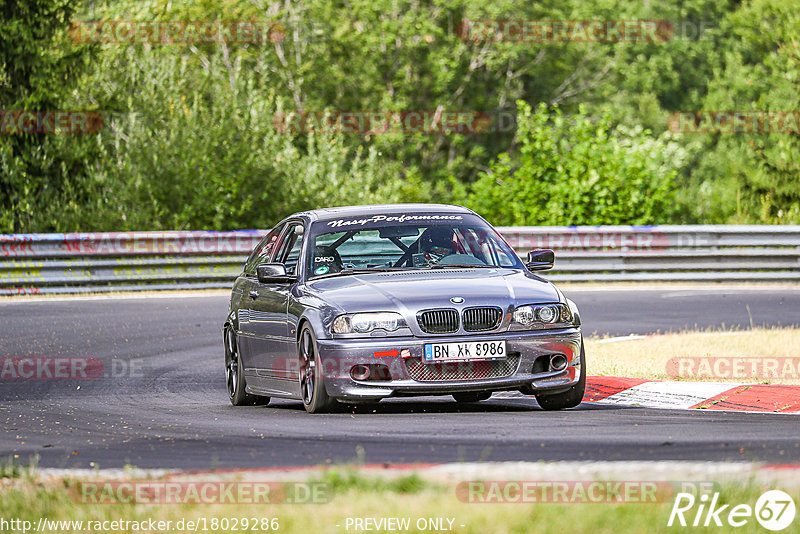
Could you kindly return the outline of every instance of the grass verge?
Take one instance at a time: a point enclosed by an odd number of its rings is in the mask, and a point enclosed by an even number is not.
[[[626,339],[615,339],[592,337],[586,339],[587,366],[591,375],[618,376],[651,379],[676,379],[667,373],[667,364],[671,358],[701,358],[718,357],[776,359],[785,358],[800,359],[800,328],[755,328],[747,330],[709,331],[691,331]],[[796,378],[774,379],[747,377],[752,383],[799,384],[797,364],[793,363],[794,374],[786,373],[778,376],[793,376]]]
[[[50,480],[45,483],[22,479],[3,479],[0,488],[0,518],[27,521],[35,527],[43,516],[51,521],[83,521],[81,525],[62,524],[49,531],[70,532],[107,531],[125,532],[162,531],[123,525],[118,529],[109,524],[87,523],[119,520],[143,522],[150,521],[199,521],[201,532],[230,532],[241,530],[250,532],[327,533],[356,532],[353,523],[354,518],[407,518],[409,527],[405,532],[441,531],[482,534],[591,532],[596,534],[638,532],[660,533],[673,532],[677,527],[667,527],[675,496],[656,502],[615,504],[577,502],[553,504],[527,503],[485,503],[465,502],[464,493],[457,493],[455,484],[429,483],[416,474],[387,480],[363,476],[354,469],[330,470],[317,479],[332,485],[332,498],[323,504],[180,504],[158,505],[126,504],[83,504],[69,491],[78,481],[71,479]],[[735,484],[718,484],[713,491],[719,491],[718,506],[729,504],[728,510],[739,503],[754,507],[761,493],[775,488],[750,480]],[[235,518],[258,519],[258,528],[232,528]],[[746,525],[734,530],[744,533],[765,531],[752,516]],[[693,532],[714,532],[727,531],[718,527],[696,529],[688,527]],[[786,490],[796,503],[800,503],[800,489]],[[370,532],[394,532],[398,530],[373,526]],[[691,523],[698,509],[696,505],[686,516]],[[432,529],[430,520],[441,527]]]

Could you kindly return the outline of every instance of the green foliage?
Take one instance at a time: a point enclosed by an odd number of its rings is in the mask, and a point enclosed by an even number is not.
[[[96,224],[103,228],[212,229],[267,226],[296,211],[333,204],[364,203],[395,199],[380,180],[393,168],[372,148],[348,148],[336,134],[308,134],[300,147],[291,136],[278,131],[272,122],[281,109],[280,99],[262,90],[261,65],[246,69],[241,62],[228,57],[225,49],[199,55],[202,69],[178,55],[147,49],[115,58],[115,63],[100,72],[113,72],[113,78],[96,80],[97,98],[113,99],[124,89],[128,95],[127,107],[138,112],[115,115],[102,139],[102,157],[98,160],[97,177],[108,187],[107,204]]]
[[[331,490],[334,495],[341,495],[349,492],[358,493],[374,493],[411,494],[416,494],[426,490],[440,490],[440,485],[427,481],[415,472],[408,475],[389,478],[362,475],[357,469],[346,466],[337,466],[327,471],[320,477],[319,481],[330,485]]]
[[[582,108],[577,115],[565,117],[557,107],[549,108],[542,103],[534,112],[527,103],[520,101],[518,119],[519,154],[513,157],[505,152],[474,185],[465,203],[498,225],[535,225],[653,224],[669,221],[672,202],[672,185],[677,172],[674,164],[681,159],[683,150],[665,137],[655,138],[647,131],[627,131],[622,128],[613,128],[607,116],[593,121]]]
[[[800,224],[800,144],[797,133],[755,133],[751,134],[719,134],[696,136],[698,159],[681,203],[688,207],[686,220],[737,223]],[[715,77],[708,83],[708,93],[700,109],[736,111],[762,110],[799,113],[800,103],[800,10],[797,2],[772,2],[756,0],[745,5],[724,22],[724,34],[729,36],[726,46],[727,51]]]
[[[4,460],[0,460],[0,479],[5,478],[13,478],[11,479],[19,478],[23,475],[24,469],[19,463],[10,458]]]
[[[10,456],[4,458],[0,458],[0,479],[17,479],[24,478],[29,480],[34,477],[38,466],[39,456],[35,455],[29,458],[28,464],[24,464],[17,459]]]
[[[615,0],[525,2],[504,0],[477,3],[464,0],[379,0],[266,2],[258,0],[118,0],[108,2],[70,0],[0,1],[0,110],[99,110],[107,124],[98,135],[0,134],[0,232],[147,229],[267,227],[291,211],[328,205],[404,201],[464,202],[501,224],[724,223],[800,223],[800,153],[797,135],[666,134],[668,114],[684,110],[800,110],[800,10],[797,0],[622,2]],[[285,134],[273,127],[275,113],[295,111],[453,110],[482,111],[517,126],[471,134]],[[189,21],[277,21],[287,29],[283,39],[265,43],[77,44],[69,40],[69,23],[82,20]],[[457,31],[462,20],[668,20],[676,32],[667,42],[472,42],[463,40]],[[532,104],[517,118],[517,100]]]
[[[0,4],[0,110],[37,110],[50,111],[64,109],[64,102],[72,82],[86,65],[91,54],[88,47],[73,47],[65,35],[77,2],[68,0],[6,0]],[[85,139],[69,140],[59,136],[17,133],[0,135],[0,232],[30,231],[48,228],[58,218],[69,219],[96,193],[86,178],[86,165],[95,157]]]

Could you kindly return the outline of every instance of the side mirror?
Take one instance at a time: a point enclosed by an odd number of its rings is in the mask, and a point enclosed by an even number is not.
[[[534,271],[545,270],[553,268],[555,256],[553,250],[547,249],[536,249],[529,252],[527,258],[526,266],[529,271]]]
[[[256,266],[257,279],[261,283],[289,283],[297,280],[294,276],[287,275],[286,270],[284,265],[280,263],[263,263]]]

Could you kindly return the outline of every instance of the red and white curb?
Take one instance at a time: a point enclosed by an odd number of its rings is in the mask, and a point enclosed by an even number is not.
[[[795,414],[800,413],[800,385],[778,385],[744,384],[725,382],[708,382],[656,381],[632,378],[597,376],[588,376],[584,401],[605,404],[630,405],[655,408],[678,409],[699,409],[721,411],[734,411]]]

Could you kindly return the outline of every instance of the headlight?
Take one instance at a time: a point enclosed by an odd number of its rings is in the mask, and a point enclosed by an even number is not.
[[[548,327],[569,325],[573,322],[573,318],[568,306],[564,304],[549,304],[545,305],[532,305],[520,306],[514,310],[511,326],[517,329],[534,328],[544,328]]]
[[[537,308],[537,315],[541,322],[546,324],[550,324],[556,322],[560,317],[560,311],[557,307],[553,306],[545,306]]]
[[[391,332],[406,326],[405,321],[400,314],[392,312],[379,312],[375,313],[361,313],[342,315],[337,317],[333,322],[332,329],[333,333],[339,334],[362,333],[368,333],[380,329]]]
[[[533,324],[536,316],[535,311],[533,306],[523,306],[516,309],[513,314],[513,321],[518,324],[527,325]]]

